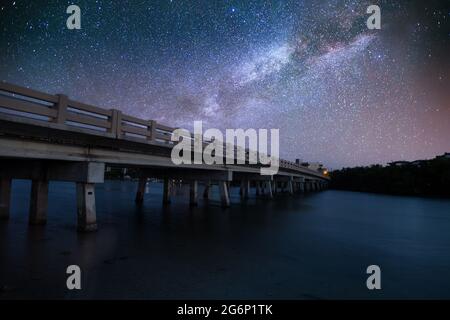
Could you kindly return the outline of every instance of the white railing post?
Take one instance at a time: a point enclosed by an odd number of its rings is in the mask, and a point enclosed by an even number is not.
[[[156,139],[156,120],[149,120],[148,122],[148,126],[149,136],[146,138],[150,141],[155,141]]]
[[[111,109],[111,126],[109,132],[113,134],[115,138],[121,138],[122,136],[121,128],[122,122],[122,114],[120,110],[115,109]]]
[[[65,124],[66,119],[67,115],[68,99],[67,95],[62,94],[58,94],[57,97],[58,97],[58,101],[55,106],[56,106],[56,109],[57,113],[56,118],[52,121],[60,124]]]

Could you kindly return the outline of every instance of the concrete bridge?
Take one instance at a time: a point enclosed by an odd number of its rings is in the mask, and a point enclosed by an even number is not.
[[[139,169],[140,177],[136,194],[136,203],[142,203],[148,178],[163,179],[163,203],[169,203],[174,182],[190,184],[190,205],[197,205],[199,181],[205,185],[203,197],[209,197],[211,188],[214,184],[219,186],[222,207],[230,207],[229,190],[232,183],[239,183],[242,199],[247,199],[253,185],[257,195],[271,198],[280,191],[292,194],[322,190],[327,186],[329,178],[321,172],[312,170],[293,162],[280,159],[280,168],[278,174],[271,176],[260,175],[260,165],[208,165],[204,164],[180,165],[173,164],[170,157],[172,146],[171,135],[174,129],[152,120],[144,120],[125,114],[115,109],[105,109],[72,100],[63,94],[53,95],[6,83],[0,81],[0,219],[9,219],[9,214],[12,179],[32,179],[29,219],[30,224],[45,224],[48,199],[48,184],[50,180],[69,181],[76,183],[78,231],[91,231],[97,228],[95,201],[95,184],[104,182],[105,166],[127,168],[134,167]]]

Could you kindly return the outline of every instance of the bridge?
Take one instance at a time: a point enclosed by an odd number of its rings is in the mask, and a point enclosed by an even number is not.
[[[53,95],[0,81],[0,220],[9,218],[12,179],[28,179],[32,181],[29,220],[29,224],[45,224],[48,203],[48,185],[51,180],[76,182],[78,231],[92,231],[97,229],[95,197],[95,184],[104,183],[105,167],[138,168],[140,175],[136,195],[136,203],[142,203],[148,178],[162,179],[163,183],[163,204],[169,204],[175,182],[189,184],[190,192],[189,205],[196,206],[198,202],[198,183],[204,184],[203,197],[208,198],[213,185],[219,185],[221,206],[230,207],[229,191],[232,184],[239,183],[242,200],[248,198],[253,185],[257,195],[272,198],[277,192],[287,192],[291,194],[321,190],[327,187],[329,177],[322,172],[312,170],[295,162],[279,159],[279,172],[271,176],[260,175],[261,165],[251,165],[225,164],[221,165],[189,164],[174,165],[170,157],[174,142],[170,139],[175,128],[161,124],[154,120],[144,120],[123,113],[116,109],[106,109],[75,101],[62,94]],[[248,160],[248,149],[246,155]]]

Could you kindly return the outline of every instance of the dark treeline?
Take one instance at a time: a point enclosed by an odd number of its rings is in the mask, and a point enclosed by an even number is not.
[[[334,189],[367,192],[401,195],[434,196],[445,197],[450,197],[450,158],[438,157],[432,160],[423,161],[419,164],[387,165],[389,166],[374,165],[367,167],[344,168],[330,173],[331,178],[331,187]]]

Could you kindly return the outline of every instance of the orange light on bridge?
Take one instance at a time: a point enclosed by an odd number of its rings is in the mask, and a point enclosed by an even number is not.
[[[328,171],[326,170],[324,170],[323,173],[324,175],[328,175]]]

